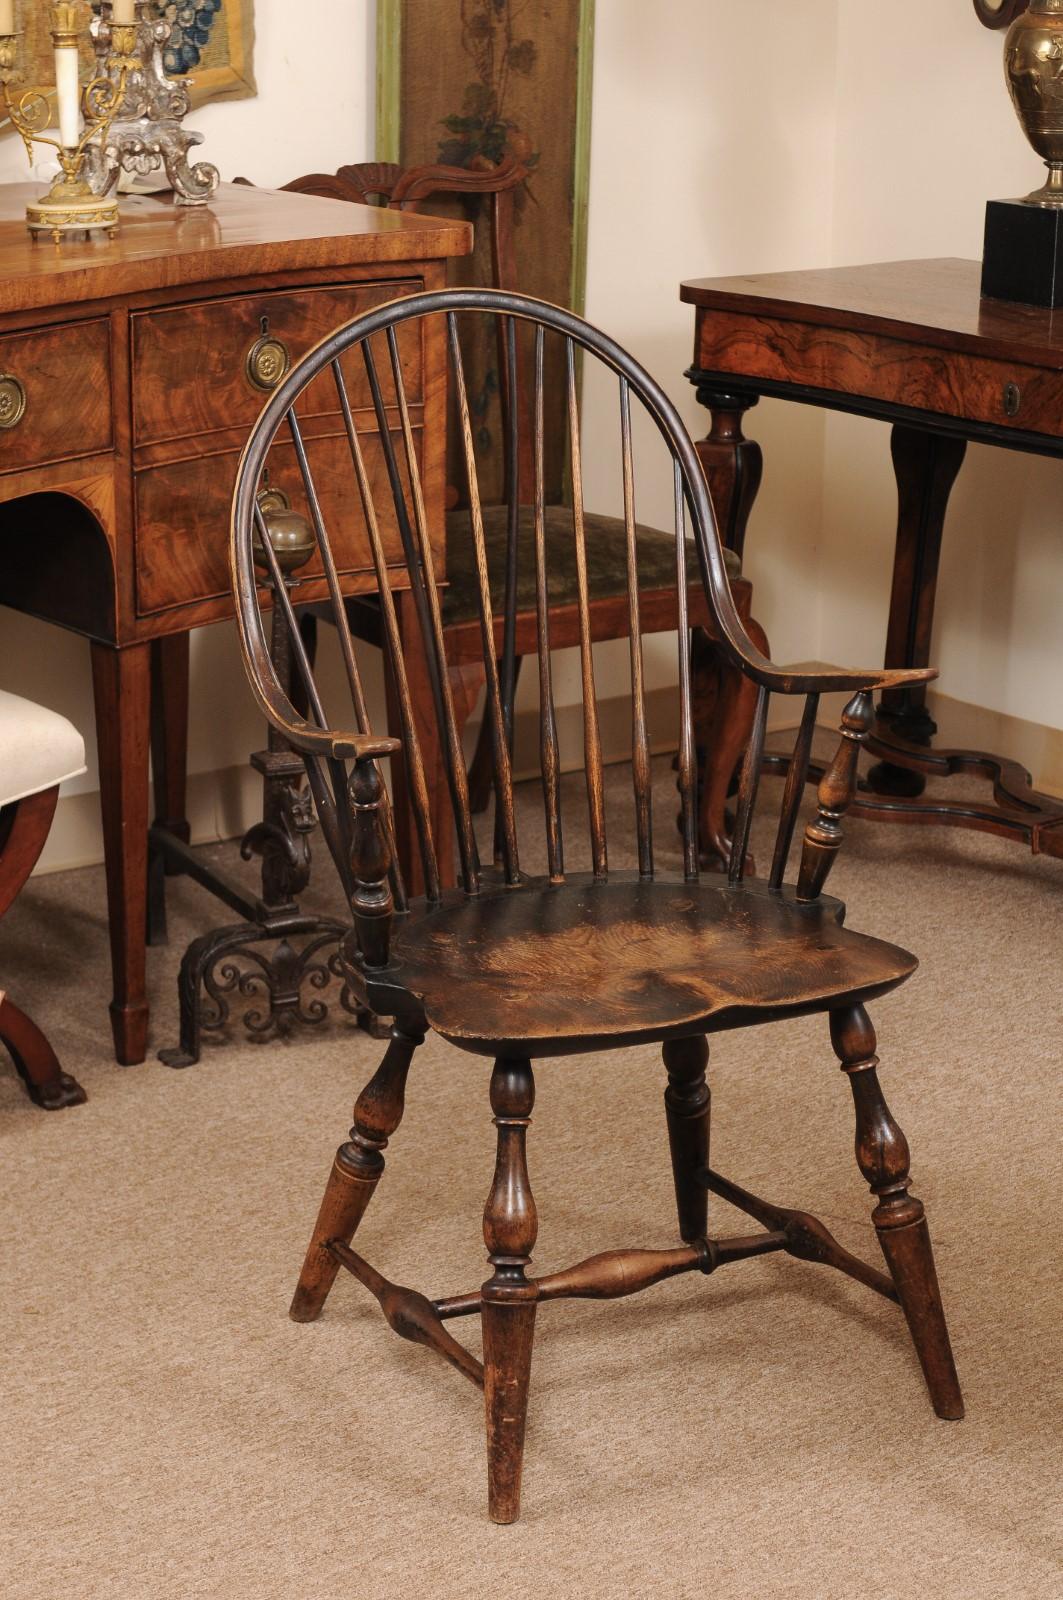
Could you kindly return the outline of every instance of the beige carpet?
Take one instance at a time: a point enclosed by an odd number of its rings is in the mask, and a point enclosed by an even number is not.
[[[394,1339],[363,1290],[344,1275],[318,1325],[292,1325],[285,1311],[333,1151],[381,1048],[343,1023],[258,1048],[233,1035],[190,1071],[116,1067],[109,1057],[103,876],[97,869],[34,881],[0,929],[0,971],[89,1091],[88,1105],[48,1116],[29,1105],[5,1062],[0,1072],[3,1210],[0,1592],[6,1600],[316,1599],[320,1597],[683,1597],[687,1599],[1059,1600],[1061,1594],[1060,1061],[1063,1050],[1063,866],[985,837],[854,824],[832,886],[849,900],[851,925],[907,944],[925,963],[910,984],[876,1008],[886,1092],[913,1145],[915,1188],[927,1203],[969,1416],[958,1425],[933,1418],[899,1313],[836,1273],[777,1257],[673,1281],[626,1302],[552,1304],[539,1314],[521,1524],[501,1530],[486,1521],[482,1422],[477,1392],[430,1354]],[[530,1150],[541,1224],[535,1266],[546,1272],[606,1246],[675,1242],[656,1052],[543,1064]],[[844,1243],[877,1259],[866,1194],[852,1159],[850,1098],[819,1021],[727,1035],[714,1044],[714,1164],[741,1183],[826,1216]],[[480,1215],[493,1161],[484,1065],[436,1042],[423,1049],[383,1184],[360,1234],[360,1247],[392,1277],[437,1294],[475,1287],[484,1276]],[[192,884],[173,886],[171,949],[149,952],[155,1048],[175,1038],[175,959],[192,932],[222,918]],[[657,814],[662,853],[675,859],[671,774],[660,765]],[[716,1231],[745,1231],[726,1207],[717,1206]],[[580,790],[569,780],[575,831]]]

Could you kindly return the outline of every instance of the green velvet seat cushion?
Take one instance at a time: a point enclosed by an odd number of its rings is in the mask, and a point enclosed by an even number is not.
[[[478,618],[477,588],[468,510],[454,510],[447,516],[447,586],[443,596],[444,626],[458,625]],[[584,518],[589,591],[593,600],[626,594],[625,526],[621,518],[587,513]],[[545,523],[549,596],[552,607],[575,603],[578,597],[575,552],[571,509],[560,506],[546,508]],[[640,590],[669,589],[675,585],[675,535],[640,524],[636,527]],[[501,611],[504,598],[508,509],[504,505],[484,508],[484,526],[493,610]],[[520,511],[517,590],[518,611],[535,610],[534,520],[531,507]],[[689,582],[700,585],[700,571],[694,543],[688,540],[687,567]],[[729,579],[740,575],[740,561],[732,551],[724,552]]]

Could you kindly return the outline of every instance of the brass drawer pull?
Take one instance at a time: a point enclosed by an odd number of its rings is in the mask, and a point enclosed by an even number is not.
[[[260,323],[260,336],[249,349],[246,361],[246,373],[251,384],[264,391],[271,391],[283,379],[291,365],[291,356],[287,346],[282,340],[270,334],[268,317],[263,316]]]
[[[26,409],[26,394],[22,383],[11,374],[0,374],[0,429],[9,429],[14,427],[21,421]]]

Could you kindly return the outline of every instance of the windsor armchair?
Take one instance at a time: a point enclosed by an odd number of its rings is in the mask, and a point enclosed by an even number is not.
[[[925,680],[931,672],[780,669],[750,643],[734,607],[702,469],[677,413],[655,382],[618,345],[574,315],[513,293],[454,290],[416,296],[364,315],[326,340],[287,376],[265,407],[243,454],[233,505],[232,562],[242,648],[255,699],[285,739],[304,754],[319,817],[353,916],[341,957],[351,986],[373,1011],[396,1018],[384,1059],[357,1101],[349,1141],[340,1146],[291,1306],[295,1321],[316,1319],[342,1265],[374,1295],[393,1330],[436,1351],[485,1392],[490,1516],[501,1523],[517,1518],[534,1322],[538,1304],[568,1297],[623,1297],[670,1277],[776,1251],[837,1268],[903,1309],[936,1413],[958,1419],[962,1409],[922,1203],[909,1193],[909,1148],[882,1095],[867,1004],[905,981],[917,964],[907,951],[846,929],[842,904],[824,896],[877,687]],[[673,1248],[613,1250],[540,1277],[529,1273],[538,1228],[525,1151],[534,1095],[532,1062],[608,1047],[661,1045],[667,1077],[664,1099],[681,1243]],[[855,1100],[857,1161],[876,1201],[873,1217],[888,1273],[849,1254],[816,1218],[752,1195],[709,1167],[708,1040],[710,1033],[821,1012]],[[428,1029],[492,1066],[489,1095],[497,1130],[497,1162],[483,1220],[490,1273],[480,1290],[432,1299],[386,1280],[351,1244],[384,1168],[383,1151],[401,1122],[408,1071]],[[638,573],[638,496],[632,411],[647,413],[674,507],[673,545],[681,634],[698,614],[737,671],[756,686],[756,719],[743,764],[728,875],[699,875],[689,652],[678,645],[678,709],[682,847],[673,871],[654,842]],[[461,342],[474,317],[499,318],[514,383],[516,322],[532,328],[533,508],[545,874],[522,868],[511,771],[515,567],[520,505],[510,496],[502,614],[495,615]],[[493,755],[496,819],[494,861],[480,862],[446,663],[442,605],[431,555],[400,346],[421,319],[445,316],[469,502],[464,533],[472,548]],[[616,384],[626,556],[636,862],[623,868],[607,840],[599,718],[587,593],[581,432],[576,403],[576,357],[602,362]],[[327,712],[284,587],[275,581],[309,704],[304,718],[283,694],[271,665],[253,564],[259,544],[271,560],[255,498],[275,440],[293,443],[331,594],[345,665],[342,714]],[[591,871],[566,869],[552,672],[552,614],[543,499],[544,348],[548,338],[562,344],[571,468],[570,534],[575,553]],[[305,419],[310,384],[335,386],[351,457],[352,491],[330,514],[363,515],[379,580],[382,620],[402,718],[399,738],[372,732],[357,657],[330,555],[330,521],[314,480],[314,443]],[[459,886],[443,885],[386,559],[396,542],[404,548],[429,658],[460,859]],[[751,881],[745,866],[771,694],[805,696],[767,880]],[[851,695],[792,884],[785,879],[819,695],[840,689]],[[395,862],[392,819],[380,764],[402,747],[408,759],[426,894],[409,896]],[[706,1219],[710,1191],[754,1217],[762,1230],[746,1237],[711,1238]],[[382,465],[365,451],[366,394],[382,390],[394,430],[379,429]],[[449,1332],[449,1320],[481,1316],[483,1363]],[[687,520],[699,563],[697,590],[687,588]],[[520,443],[512,419],[505,446],[513,459]]]
[[[509,154],[503,162],[471,169],[439,164],[404,169],[392,163],[348,164],[334,174],[310,173],[285,186],[298,192],[412,210],[431,199],[478,196],[486,202],[480,215],[492,287],[510,292],[519,289],[514,210],[516,195],[530,168]],[[749,737],[755,709],[756,689],[713,648],[707,631],[695,624],[690,633],[694,689],[695,749],[699,767],[699,838],[704,860],[726,861],[729,845],[726,803],[735,768]],[[483,697],[485,709],[469,771],[470,800],[475,813],[487,807],[492,785],[491,736],[479,634],[477,588],[468,540],[462,536],[468,512],[455,506],[448,514],[449,559],[441,612],[459,736]],[[619,518],[589,510],[583,514],[589,615],[593,643],[627,638],[625,527]],[[517,456],[512,466],[522,508],[518,529],[514,677],[519,675],[523,659],[536,653],[536,631],[532,501],[531,422],[521,384],[514,400],[521,409]],[[547,562],[551,575],[552,632],[555,648],[578,646],[578,581],[569,529],[570,511],[547,496],[544,513]],[[638,543],[641,594],[640,623],[643,634],[674,631],[678,624],[673,541],[668,531],[642,525]],[[762,651],[768,644],[759,623],[751,616],[752,592],[735,551],[723,553],[736,605],[747,632]],[[494,572],[503,571],[508,525],[506,503],[483,503],[481,508],[486,546]],[[375,595],[348,598],[347,615],[356,637],[383,646],[380,607]],[[396,818],[402,857],[415,856],[403,772]],[[303,609],[300,624],[309,656],[315,658],[318,620],[331,620],[327,606]],[[429,686],[412,661],[408,670],[416,706],[429,695]],[[499,408],[503,430],[509,394],[503,388]],[[400,628],[413,597],[398,601]],[[499,345],[498,371],[505,373],[506,351]],[[502,597],[498,590],[491,597],[497,609]],[[697,579],[693,552],[689,577]]]

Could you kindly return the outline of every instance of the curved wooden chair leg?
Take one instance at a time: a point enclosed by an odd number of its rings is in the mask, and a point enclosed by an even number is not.
[[[312,1322],[320,1314],[340,1265],[327,1247],[334,1240],[349,1245],[370,1202],[385,1165],[382,1153],[402,1119],[407,1075],[415,1051],[424,1036],[405,1034],[396,1026],[381,1065],[356,1101],[349,1141],[338,1149],[290,1309],[290,1317],[297,1322]]]
[[[71,1075],[63,1071],[46,1037],[33,1021],[4,995],[0,993],[0,1041],[7,1049],[32,1101],[44,1110],[55,1110],[86,1102],[86,1092]]]
[[[705,1036],[669,1041],[663,1045],[663,1057],[669,1080],[664,1096],[668,1132],[681,1238],[688,1242],[706,1237],[708,1221],[708,1191],[701,1175],[709,1163],[710,1095],[706,1077],[709,1049]]]
[[[526,1134],[534,1101],[534,1081],[529,1061],[498,1059],[491,1079],[491,1101],[497,1133],[496,1173],[484,1212],[484,1236],[494,1274],[483,1284],[481,1299],[487,1439],[489,1516],[497,1523],[512,1523],[519,1517],[521,1480],[537,1292],[525,1276],[537,1234],[537,1217],[526,1164]]]
[[[964,1416],[964,1407],[947,1329],[923,1204],[909,1193],[909,1150],[905,1136],[890,1113],[877,1078],[876,1036],[863,1006],[831,1013],[831,1038],[844,1071],[849,1077],[856,1110],[856,1152],[858,1164],[878,1202],[872,1215],[878,1238],[902,1306],[937,1416],[957,1421]]]

